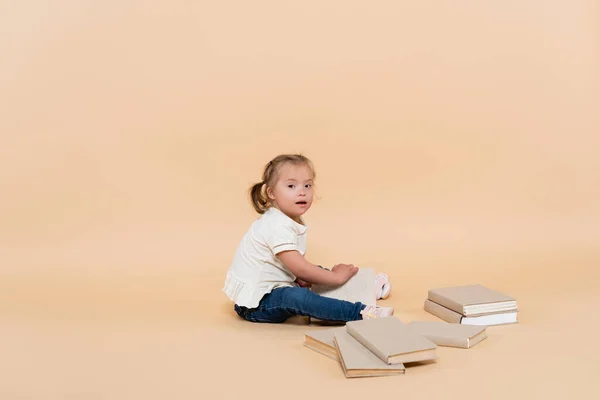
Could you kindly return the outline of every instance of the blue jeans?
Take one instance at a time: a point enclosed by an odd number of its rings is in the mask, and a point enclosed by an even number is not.
[[[250,309],[236,305],[233,307],[240,317],[252,322],[280,323],[284,322],[289,318],[296,315],[313,317],[325,321],[340,322],[344,322],[362,319],[360,312],[366,306],[359,302],[354,303],[322,296],[315,293],[306,288],[298,287],[282,287],[275,289],[263,297],[257,307]]]

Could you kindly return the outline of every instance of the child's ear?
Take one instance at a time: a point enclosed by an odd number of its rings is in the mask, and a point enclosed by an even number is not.
[[[267,187],[266,192],[267,195],[270,200],[274,200],[275,198],[272,191],[270,187]]]

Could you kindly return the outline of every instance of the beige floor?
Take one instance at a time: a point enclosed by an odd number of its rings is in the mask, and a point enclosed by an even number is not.
[[[600,218],[600,77],[598,0],[471,2],[260,1],[54,1],[31,0],[0,3],[0,392],[0,400],[322,398],[327,394],[359,399],[430,399],[465,398],[598,399],[599,346]],[[247,201],[247,187],[261,179],[262,169],[271,158],[282,152],[302,152],[315,162],[318,200],[308,213],[308,260],[325,265],[348,262],[389,272],[395,287],[388,301],[402,320],[431,319],[421,308],[429,287],[479,282],[518,298],[521,324],[489,329],[489,338],[469,351],[441,348],[438,362],[411,368],[404,377],[349,380],[334,362],[303,347],[304,320],[298,318],[283,325],[256,325],[239,320],[220,288],[238,242],[256,216]]]
[[[393,295],[382,303],[394,306],[398,317],[405,321],[434,318],[420,308],[428,286],[466,282],[481,282],[517,297],[520,310],[520,324],[488,328],[489,338],[470,350],[439,348],[439,358],[435,363],[411,367],[403,377],[346,379],[337,363],[302,346],[303,334],[309,328],[301,317],[282,325],[252,324],[239,319],[220,290],[223,269],[208,277],[184,276],[138,281],[134,290],[131,283],[92,285],[73,281],[50,288],[12,285],[2,288],[0,391],[1,399],[161,399],[238,398],[244,396],[275,398],[278,391],[288,398],[322,397],[326,394],[357,398],[381,395],[429,398],[473,398],[478,397],[493,398],[596,398],[600,393],[597,382],[600,348],[595,338],[600,323],[597,308],[600,304],[598,255],[528,255],[513,260],[512,265],[530,265],[528,270],[495,266],[482,274],[480,269],[450,265],[445,273],[429,274],[427,265],[388,269],[395,285]]]

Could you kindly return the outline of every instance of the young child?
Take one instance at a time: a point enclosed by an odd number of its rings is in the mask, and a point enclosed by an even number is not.
[[[261,182],[252,185],[250,192],[253,206],[260,215],[253,223],[239,244],[222,289],[235,304],[234,309],[240,317],[253,322],[281,323],[296,315],[308,316],[326,321],[340,322],[389,316],[394,313],[391,307],[367,306],[359,302],[355,303],[321,296],[309,290],[311,284],[339,285],[347,282],[359,269],[351,264],[337,264],[329,270],[305,260],[307,228],[301,216],[311,207],[313,199],[313,184],[315,174],[312,162],[302,155],[284,154],[276,157],[266,165]],[[392,288],[387,275],[380,273],[376,275],[376,298],[386,298]]]

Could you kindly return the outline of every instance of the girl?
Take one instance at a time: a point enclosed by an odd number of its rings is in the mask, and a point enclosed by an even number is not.
[[[307,228],[301,216],[311,207],[313,199],[313,182],[315,174],[312,162],[302,155],[283,154],[276,157],[266,165],[262,180],[251,187],[250,192],[254,208],[261,216],[255,220],[237,248],[232,264],[229,269],[223,290],[235,304],[234,309],[241,318],[254,322],[280,323],[295,315],[308,316],[326,321],[343,322],[362,319],[385,317],[394,314],[391,307],[367,306],[359,302],[355,303],[321,296],[309,290],[310,284],[342,285],[358,272],[358,268],[351,264],[337,264],[329,270],[305,260]],[[392,288],[387,275],[379,273],[376,278],[376,298],[386,298]]]

